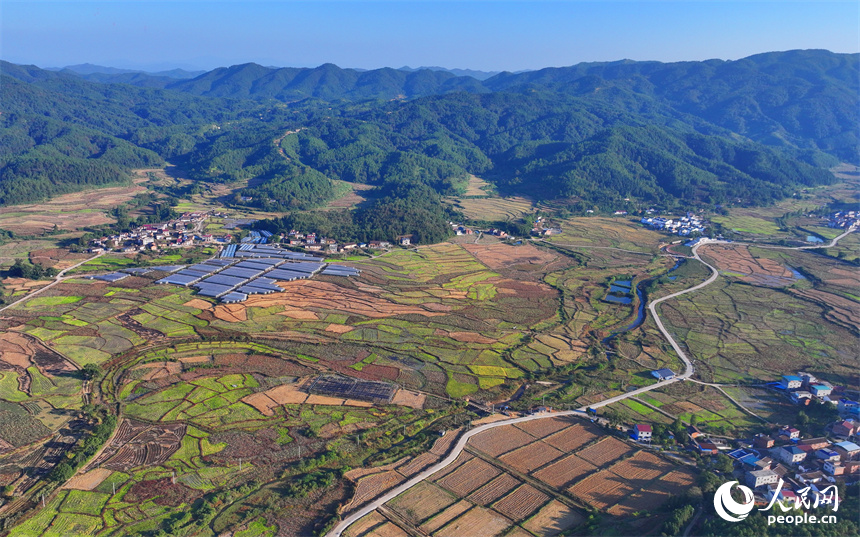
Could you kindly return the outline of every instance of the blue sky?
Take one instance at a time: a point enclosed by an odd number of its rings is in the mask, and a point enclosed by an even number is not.
[[[0,56],[3,60],[49,67],[86,63],[155,70],[176,67],[203,69],[254,61],[269,66],[315,66],[329,61],[343,67],[366,68],[437,65],[452,68],[509,71],[623,59],[668,61],[739,58],[760,52],[805,48],[823,48],[838,52],[860,52],[860,1],[836,1],[621,1],[415,1],[393,0],[379,2],[353,1],[161,1],[118,0],[95,2],[26,0],[0,2]]]

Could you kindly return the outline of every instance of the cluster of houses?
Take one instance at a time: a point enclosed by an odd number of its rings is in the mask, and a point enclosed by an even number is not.
[[[815,493],[832,484],[842,482],[850,484],[860,482],[860,447],[854,440],[860,432],[860,421],[852,419],[843,419],[831,425],[832,436],[839,440],[832,441],[825,437],[802,438],[798,429],[786,426],[768,435],[762,434],[754,436],[751,446],[733,451],[727,454],[734,459],[747,485],[768,500],[778,493],[778,500],[793,498],[799,490],[809,487]],[[775,490],[780,479],[786,484],[781,490]]]
[[[325,251],[329,253],[342,253],[357,249],[386,249],[391,247],[391,243],[387,241],[354,242],[340,243],[333,238],[319,237],[315,232],[305,233],[296,230],[292,230],[286,234],[278,237],[281,243],[296,247],[301,247],[308,251]],[[413,238],[410,234],[398,237],[397,242],[402,245],[411,245]]]
[[[839,228],[848,229],[857,226],[860,222],[860,211],[840,211],[832,214],[828,219],[828,226],[832,228]]]
[[[164,223],[146,224],[127,232],[105,236],[92,240],[89,245],[89,250],[92,254],[107,251],[115,251],[129,253],[147,251],[156,251],[166,248],[189,247],[196,245],[216,242],[229,243],[232,239],[231,235],[216,237],[211,234],[200,233],[195,230],[203,229],[203,223],[212,213],[193,212],[183,214],[179,217]]]
[[[543,217],[537,217],[530,234],[539,236],[556,235],[562,233],[561,227],[552,225]]]
[[[780,382],[776,384],[776,387],[786,391],[793,402],[802,405],[807,405],[814,400],[821,402],[828,403],[832,402],[830,397],[834,390],[833,385],[828,382],[818,379],[814,376],[808,373],[801,373],[798,375],[787,375],[783,376]]]
[[[695,235],[704,233],[706,222],[699,217],[688,211],[685,216],[676,218],[670,218],[658,217],[646,215],[640,221],[642,224],[652,228],[683,236]]]

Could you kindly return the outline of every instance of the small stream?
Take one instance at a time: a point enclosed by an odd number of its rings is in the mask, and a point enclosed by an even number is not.
[[[601,344],[606,345],[614,338],[621,334],[635,329],[642,325],[645,319],[646,297],[644,290],[644,286],[647,280],[639,282],[636,287],[636,293],[639,300],[636,319],[632,323],[625,327],[618,330],[614,331],[608,336],[601,340]],[[666,273],[668,274],[677,269],[684,260],[681,258],[676,258],[675,265]]]

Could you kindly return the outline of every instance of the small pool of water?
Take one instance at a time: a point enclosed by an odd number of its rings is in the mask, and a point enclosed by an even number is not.
[[[621,297],[614,295],[609,294],[605,298],[606,301],[615,303],[626,304],[631,304],[633,299],[627,296]]]
[[[802,274],[793,268],[789,266],[785,267],[792,273],[793,277],[799,280],[804,279],[806,279]]]
[[[617,280],[612,283],[615,285],[628,288],[628,289],[632,287],[632,281],[630,280]]]
[[[676,280],[677,278],[677,276],[669,276],[668,279],[672,281]]]
[[[614,285],[610,285],[609,293],[614,293],[627,294],[631,293],[631,288],[629,287],[625,287]]]

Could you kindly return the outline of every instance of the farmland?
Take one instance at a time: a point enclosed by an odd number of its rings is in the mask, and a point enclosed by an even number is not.
[[[607,436],[595,425],[575,417],[545,419],[493,428],[475,435],[454,462],[386,503],[384,508],[374,511],[346,530],[345,535],[356,535],[370,524],[378,528],[385,524],[395,524],[408,532],[421,531],[434,536],[457,535],[472,531],[482,535],[495,534],[525,535],[529,532],[550,536],[574,529],[586,520],[588,507],[618,516],[611,524],[631,532],[633,527],[658,527],[661,516],[659,507],[667,501],[671,494],[682,495],[693,483],[696,474],[669,460],[611,436]],[[543,443],[548,439],[566,432],[587,437],[579,447],[534,462],[535,455],[554,449]],[[375,482],[379,494],[404,481],[391,478]],[[343,508],[347,514],[367,500],[353,501]],[[629,518],[634,512],[640,513],[639,517]],[[389,470],[374,475],[384,476]],[[537,436],[524,432],[526,428]]]
[[[665,237],[625,219],[593,217],[562,219],[563,233],[517,246],[486,237],[360,256],[342,262],[363,272],[353,279],[325,276],[280,284],[286,292],[254,296],[239,304],[219,304],[188,289],[154,284],[156,273],[136,275],[111,283],[74,277],[3,313],[0,341],[0,480],[34,492],[61,452],[82,438],[93,424],[76,416],[86,402],[117,409],[121,418],[113,439],[62,488],[19,527],[30,532],[35,521],[74,531],[108,530],[118,535],[157,532],[192,504],[212,507],[184,524],[249,535],[305,535],[354,510],[441,460],[468,421],[463,399],[501,403],[523,387],[518,405],[582,406],[654,382],[650,370],[681,365],[648,316],[640,327],[624,330],[635,320],[639,299],[633,291],[631,305],[607,303],[606,292],[618,280],[648,289],[648,299],[692,286],[707,274],[691,260],[666,277],[676,260],[659,253]],[[600,529],[638,534],[632,514],[647,512],[644,524],[658,528],[668,499],[691,488],[695,475],[670,460],[642,451],[584,420],[549,418],[489,430],[473,438],[457,461],[361,521],[372,535],[401,535],[403,521],[430,535],[457,535],[480,528],[488,534],[543,535],[584,531],[589,508],[605,514]],[[695,355],[701,380],[728,382],[775,379],[789,369],[809,366],[807,355],[844,356],[856,321],[856,276],[842,261],[817,254],[736,245],[701,249],[723,272],[716,284],[662,305],[661,318]],[[760,423],[715,388],[679,382],[609,407],[627,422],[665,423],[696,416],[701,428],[720,434],[750,430]],[[393,385],[389,405],[309,390],[316,378],[333,374]],[[779,415],[784,405],[751,388],[727,387],[727,393],[766,418]],[[84,272],[116,270],[137,263],[130,257],[104,256],[79,269]],[[820,376],[842,383],[851,372],[834,360]],[[171,255],[143,259],[143,265],[183,263],[183,256]],[[103,375],[86,383],[80,369],[97,364]],[[25,476],[25,464],[46,460],[39,475]],[[59,253],[43,247],[41,258],[69,264]]]

